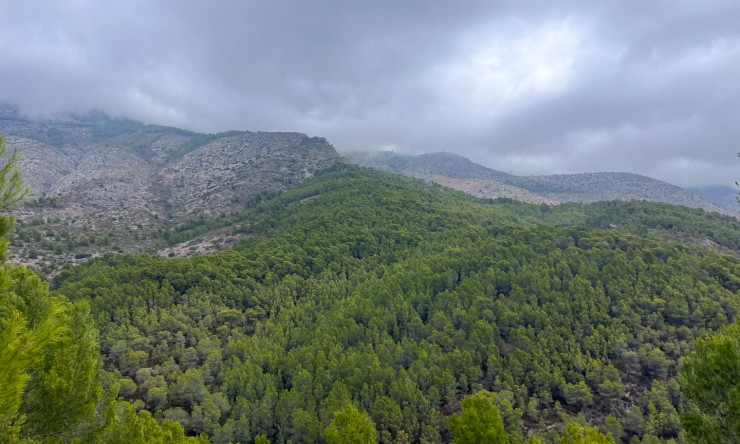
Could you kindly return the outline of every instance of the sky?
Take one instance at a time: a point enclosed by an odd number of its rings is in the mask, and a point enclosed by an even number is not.
[[[0,102],[13,104],[30,116],[97,110],[142,121],[206,132],[231,130],[296,131],[327,138],[338,150],[390,150],[405,153],[452,151],[491,168],[517,174],[547,174],[604,171],[633,171],[683,186],[730,185],[740,178],[740,4],[735,0],[514,1],[384,0],[363,1],[135,0],[108,2],[92,0],[0,0]]]

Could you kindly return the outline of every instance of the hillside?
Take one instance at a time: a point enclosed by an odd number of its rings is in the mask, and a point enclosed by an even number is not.
[[[461,398],[484,389],[493,392],[508,434],[516,443],[533,434],[554,443],[564,424],[578,417],[625,442],[668,442],[680,435],[679,414],[689,408],[678,389],[678,359],[691,349],[693,340],[730,323],[740,309],[740,260],[676,241],[681,236],[712,237],[729,252],[739,252],[740,227],[735,219],[674,206],[641,202],[574,204],[555,207],[479,199],[413,179],[349,166],[337,166],[262,204],[242,221],[250,233],[235,249],[213,255],[176,260],[143,256],[107,256],[66,270],[55,279],[56,294],[78,301],[89,300],[99,335],[104,367],[119,378],[122,398],[163,418],[180,423],[189,434],[204,432],[215,442],[250,442],[261,433],[274,442],[322,442],[334,416],[354,405],[383,442],[450,442],[450,416],[459,411]]]
[[[414,156],[385,152],[348,152],[347,156],[360,165],[421,178],[439,183],[479,197],[497,198],[502,197],[530,203],[543,203],[590,202],[614,200],[644,200],[685,206],[725,214],[738,214],[705,200],[679,187],[649,177],[627,173],[590,173],[541,176],[517,176],[484,167],[458,155],[441,152]]]

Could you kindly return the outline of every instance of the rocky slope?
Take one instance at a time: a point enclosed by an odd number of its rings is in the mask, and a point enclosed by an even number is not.
[[[20,166],[24,180],[32,190],[28,203],[12,210],[19,222],[11,257],[36,256],[34,262],[42,265],[65,256],[80,256],[115,248],[151,251],[161,246],[162,231],[175,230],[184,223],[202,222],[241,212],[261,199],[297,184],[342,159],[324,138],[313,138],[297,133],[233,132],[218,134],[200,134],[169,127],[150,126],[124,119],[114,119],[98,114],[73,117],[67,116],[45,121],[26,119],[11,108],[1,108],[0,113],[0,132],[6,134],[6,143],[24,156]]]
[[[702,199],[696,195],[674,185],[648,177],[629,173],[590,173],[541,176],[517,176],[484,167],[465,158],[451,153],[433,153],[414,156],[385,152],[351,152],[346,155],[360,165],[395,172],[436,182],[480,197],[497,198],[509,198],[531,203],[592,202],[610,200],[644,200],[662,202],[727,214],[733,214],[726,209]]]

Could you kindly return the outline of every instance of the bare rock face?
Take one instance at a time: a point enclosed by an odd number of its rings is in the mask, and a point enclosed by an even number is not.
[[[477,197],[494,199],[499,198],[506,198],[528,203],[537,204],[556,204],[560,202],[545,197],[525,189],[510,185],[491,179],[482,178],[476,179],[463,179],[438,175],[425,175],[423,178],[432,182],[470,194]]]
[[[0,107],[0,133],[6,134],[6,143],[24,157],[19,166],[24,180],[32,191],[27,203],[11,210],[18,220],[17,238],[9,251],[18,258],[29,256],[29,250],[56,250],[55,254],[82,255],[78,246],[97,242],[98,247],[105,245],[129,251],[149,251],[156,246],[155,233],[192,219],[205,219],[242,212],[255,199],[288,189],[342,159],[324,138],[312,138],[300,133],[232,132],[217,134],[200,134],[169,127],[150,126],[124,119],[113,119],[104,115],[64,116],[53,120],[39,121],[23,117],[12,109]],[[88,248],[92,251],[106,251],[106,248]]]
[[[75,161],[57,149],[42,142],[31,139],[9,135],[6,139],[7,145],[14,148],[23,155],[21,166],[25,183],[32,191],[34,195],[46,195],[56,183],[75,169]]]
[[[216,212],[234,211],[255,193],[286,189],[312,176],[315,171],[327,168],[337,161],[338,156],[332,147],[323,138],[309,138],[299,133],[245,133],[214,140],[196,151],[187,154],[168,164],[157,174],[156,182],[169,196],[168,202],[172,205],[174,215],[181,217],[203,212],[208,216]]]

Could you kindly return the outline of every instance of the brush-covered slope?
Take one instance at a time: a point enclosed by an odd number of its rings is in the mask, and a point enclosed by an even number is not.
[[[120,380],[120,396],[161,418],[180,422],[188,433],[206,432],[215,443],[252,442],[261,433],[274,442],[324,442],[334,420],[349,411],[362,424],[371,424],[381,442],[451,442],[449,416],[459,411],[461,398],[485,389],[494,392],[509,437],[516,443],[533,434],[554,443],[565,423],[579,418],[603,429],[621,442],[667,442],[680,436],[679,414],[689,409],[675,379],[679,360],[692,346],[694,339],[731,322],[740,309],[740,262],[731,256],[666,241],[682,236],[711,237],[729,251],[737,253],[740,228],[733,219],[675,206],[636,202],[551,206],[481,200],[411,178],[349,166],[336,166],[254,209],[241,223],[250,236],[228,252],[184,259],[168,259],[145,256],[107,256],[67,270],[55,279],[56,293],[77,300],[88,300],[99,332],[104,365]],[[588,227],[610,225],[619,216],[617,228],[601,229]]]

